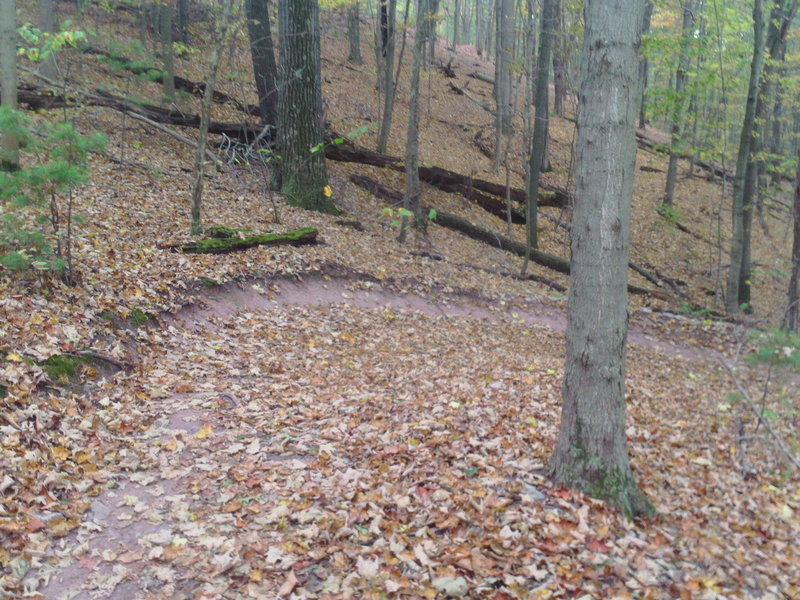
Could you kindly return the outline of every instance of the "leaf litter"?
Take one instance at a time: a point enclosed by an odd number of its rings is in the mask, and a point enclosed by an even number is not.
[[[556,435],[563,370],[563,299],[546,288],[470,268],[517,269],[508,255],[433,226],[430,241],[445,262],[416,257],[392,242],[395,234],[373,199],[347,182],[354,168],[401,189],[398,176],[365,167],[330,164],[334,194],[365,226],[361,233],[278,202],[282,222],[276,223],[256,179],[234,167],[210,179],[205,208],[216,224],[271,231],[318,226],[324,243],[304,249],[255,249],[236,256],[190,257],[158,249],[159,244],[187,238],[190,150],[104,109],[86,109],[74,115],[78,128],[109,131],[109,146],[142,168],[125,168],[103,156],[92,157],[93,181],[76,193],[77,209],[88,218],[74,241],[81,282],[75,289],[41,278],[0,278],[0,382],[7,389],[0,414],[0,590],[11,598],[315,598],[454,597],[517,598],[580,597],[798,597],[798,477],[785,478],[769,445],[754,443],[750,452],[763,468],[754,480],[739,475],[733,443],[736,416],[725,407],[730,383],[714,361],[737,344],[737,327],[662,314],[662,302],[632,299],[633,331],[628,370],[629,443],[637,478],[660,512],[654,520],[629,523],[603,504],[549,484],[542,471]],[[659,194],[657,175],[637,176],[633,255],[687,281],[694,298],[710,286],[704,263],[707,249],[658,222],[647,202]],[[443,166],[492,178],[488,164],[452,124],[452,98],[440,92],[434,75],[422,158]],[[62,389],[29,361],[87,348],[135,367],[106,379],[88,370],[81,374],[90,385],[81,391]],[[370,98],[370,69],[354,74],[334,61],[326,88],[336,127],[346,131],[364,123],[353,98]],[[678,194],[687,219],[710,224],[716,187],[692,180]],[[427,199],[503,231],[503,224],[456,197],[425,188]],[[767,315],[784,282],[757,276]],[[563,154],[572,137],[568,123],[554,118],[554,150]],[[542,235],[544,248],[564,254],[564,233],[555,226]],[[160,325],[118,326],[137,311],[159,316]],[[758,234],[755,253],[763,263],[780,265]],[[480,122],[488,116],[467,105],[457,107],[463,121]],[[797,421],[787,417],[777,425],[796,446]],[[741,371],[750,389],[763,387],[763,373]],[[343,40],[327,36],[326,51],[342,57]],[[345,288],[329,272],[332,265],[347,266]],[[107,84],[107,76],[88,65],[85,75]],[[200,280],[226,285],[198,294]],[[640,152],[639,161],[660,165],[662,158]],[[565,283],[565,279],[533,265],[533,271]],[[157,85],[142,84],[142,92],[157,98]],[[787,381],[785,398],[797,397],[793,382]],[[187,74],[199,80],[188,61],[180,61]],[[445,154],[433,142],[462,150]],[[398,100],[398,123],[403,122],[404,100]]]

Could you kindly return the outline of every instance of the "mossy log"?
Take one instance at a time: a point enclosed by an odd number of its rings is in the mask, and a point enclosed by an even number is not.
[[[436,209],[437,216],[434,222],[440,225],[466,235],[471,238],[512,253],[524,257],[527,250],[526,245],[499,234],[485,227],[472,222],[462,217]],[[378,197],[395,204],[402,202],[403,194],[384,185],[368,177],[352,174],[349,180]],[[570,271],[569,262],[559,257],[534,249],[530,249],[530,259],[535,262],[552,270],[568,275]],[[673,299],[664,292],[657,290],[652,290],[634,285],[628,283],[628,291],[633,294],[648,295],[668,301]],[[424,213],[429,212],[431,207],[425,206]]]
[[[291,245],[296,246],[315,243],[317,238],[318,230],[314,228],[300,228],[284,233],[272,233],[253,235],[241,237],[210,237],[187,244],[170,246],[165,247],[176,250],[180,250],[185,253],[202,253],[219,254],[244,250],[257,246]]]

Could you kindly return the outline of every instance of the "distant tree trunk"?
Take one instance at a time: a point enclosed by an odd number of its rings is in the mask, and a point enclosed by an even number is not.
[[[267,0],[246,0],[245,4],[252,63],[258,97],[262,124],[278,125],[278,107],[277,72],[271,28],[269,10],[269,4]]]
[[[548,84],[551,59],[556,4],[559,0],[542,0],[542,17],[537,60],[535,103],[535,112],[532,143],[529,156],[528,177],[526,193],[527,207],[526,231],[527,243],[530,248],[538,248],[537,223],[538,210],[537,203],[540,173],[545,160],[549,102],[549,88]],[[527,253],[523,268],[523,275],[527,270],[528,258]]]
[[[160,15],[159,21],[162,50],[162,55],[164,66],[165,75],[163,79],[164,98],[171,103],[175,101],[175,86],[174,59],[172,33],[174,8],[173,10],[172,0],[166,0],[159,5]]]
[[[413,58],[411,76],[405,159],[405,169],[406,175],[403,202],[404,208],[413,212],[415,227],[419,230],[424,230],[427,222],[422,218],[420,201],[421,189],[419,175],[419,98],[420,74],[426,28],[418,27],[413,49]],[[422,22],[430,16],[428,0],[418,0],[417,7],[418,23]],[[407,229],[407,220],[405,215],[402,219],[401,229],[398,238],[401,243],[405,241]]]
[[[785,314],[784,323],[784,329],[791,331],[797,331],[800,324],[800,291],[798,287],[800,284],[800,151],[797,155],[797,166],[794,191],[792,216],[793,224],[792,267],[788,295],[788,306]]]
[[[222,14],[217,30],[217,39],[211,57],[208,73],[205,80],[206,85],[202,100],[201,117],[198,135],[198,141],[195,154],[194,177],[192,192],[191,231],[196,235],[202,233],[201,212],[204,168],[206,147],[211,109],[218,70],[222,55],[229,34],[232,8],[232,0],[224,0]]]
[[[681,138],[685,113],[685,98],[690,62],[690,49],[695,19],[696,6],[694,0],[685,0],[682,4],[682,23],[680,51],[675,78],[674,99],[674,104],[672,112],[670,152],[666,179],[665,194],[663,200],[663,206],[669,207],[673,205],[679,155],[683,154],[683,142]]]
[[[389,8],[389,0],[379,0],[379,42],[377,56],[377,88],[380,93],[386,92],[386,60],[389,50],[390,29]]]
[[[747,171],[754,168],[754,161],[751,153],[754,146],[756,106],[764,58],[765,43],[764,0],[754,0],[753,16],[754,22],[754,47],[745,113],[741,131],[733,188],[732,219],[732,232],[729,276],[727,281],[726,310],[730,313],[736,313],[743,309],[748,309],[750,304],[750,237],[752,222],[752,201],[754,197],[754,177],[748,177]]]
[[[475,34],[475,45],[477,56],[483,58],[483,25],[482,27],[483,19],[483,9],[481,0],[475,0],[475,13],[476,17]]]
[[[639,69],[641,96],[639,114],[639,128],[645,129],[647,123],[646,116],[646,93],[648,82],[648,76],[649,66],[648,59],[644,56],[640,56]],[[642,35],[646,35],[650,30],[652,14],[654,6],[652,0],[646,0],[645,3],[644,13],[641,25]]]
[[[453,23],[453,48],[455,51],[460,43],[460,23],[461,5],[460,0],[454,0]]]
[[[511,102],[512,98],[511,90],[512,84],[511,71],[512,73],[514,42],[514,0],[498,0],[497,11],[498,28],[497,53],[495,76],[496,119],[494,171],[498,171],[502,154],[503,138],[508,135],[511,126],[512,110]]]
[[[177,23],[180,41],[186,45],[188,42],[188,0],[177,0]]]
[[[0,0],[0,97],[2,101],[2,106],[12,110],[17,110],[16,33],[16,0]],[[8,171],[17,169],[19,165],[19,146],[17,136],[6,133],[3,137],[2,157],[0,155],[0,170]]]
[[[324,142],[321,93],[319,9],[317,0],[279,0],[280,62],[279,111],[279,148],[281,156],[281,190],[291,204],[307,209],[337,214],[337,209],[325,194],[327,176],[324,153],[318,146]]]
[[[563,23],[562,4],[562,0],[557,0],[555,4],[554,11],[553,46],[553,74],[554,96],[554,112],[559,118],[564,118],[565,114],[565,102],[567,94],[566,70],[567,58],[566,52],[565,33]]]
[[[381,126],[379,132],[377,146],[377,153],[386,153],[392,123],[395,95],[395,87],[393,83],[393,78],[395,43],[396,0],[388,0],[388,20],[386,29],[388,34],[382,68],[384,69],[383,77],[384,103],[382,114]]]
[[[348,30],[349,50],[348,61],[354,64],[363,64],[363,59],[361,54],[360,41],[360,27],[359,0],[355,0],[349,6],[347,10],[348,22]]]
[[[52,35],[56,32],[56,8],[54,0],[38,0],[39,18],[39,27],[42,32]],[[56,80],[58,75],[55,53],[51,55],[39,63],[39,72],[44,76],[52,80]]]
[[[629,225],[636,149],[634,130],[639,104],[638,54],[643,4],[638,0],[587,0],[584,11],[585,28],[578,119],[576,198],[572,224],[572,250],[568,306],[567,349],[561,423],[558,439],[547,468],[555,481],[620,507],[628,516],[649,515],[654,510],[636,484],[629,463],[626,441],[624,381],[628,316],[626,286],[629,251]]]

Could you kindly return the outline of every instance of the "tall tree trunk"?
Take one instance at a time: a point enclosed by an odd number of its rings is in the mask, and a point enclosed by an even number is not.
[[[540,173],[545,160],[549,102],[549,88],[548,84],[551,59],[556,4],[558,0],[542,0],[542,17],[537,60],[534,127],[529,158],[528,175],[526,194],[527,208],[526,231],[527,244],[531,248],[538,248],[537,223],[538,210],[537,203]],[[527,268],[528,260],[527,255],[523,268],[523,275]]]
[[[386,153],[392,123],[395,94],[395,87],[393,84],[393,76],[395,45],[396,0],[388,0],[388,20],[387,27],[388,33],[383,64],[384,74],[383,73],[384,104],[382,114],[381,126],[379,132],[377,144],[377,153]]]
[[[564,27],[563,22],[563,15],[562,0],[556,0],[554,11],[553,46],[553,74],[554,96],[554,111],[557,116],[561,118],[565,117],[565,102],[567,94],[566,75],[566,69],[567,59]]]
[[[638,0],[587,0],[584,11],[585,28],[578,119],[576,198],[572,224],[572,251],[568,306],[567,351],[560,433],[548,467],[553,480],[620,507],[629,516],[652,514],[653,508],[636,485],[629,463],[626,441],[624,383],[628,316],[626,286],[629,249],[629,227],[636,147],[634,131],[639,104],[638,55],[643,4]]]
[[[177,24],[180,41],[186,45],[188,42],[188,0],[177,0]]]
[[[752,153],[754,145],[756,107],[764,59],[765,41],[764,0],[754,0],[753,14],[754,26],[754,47],[745,113],[741,131],[733,188],[732,219],[732,231],[729,277],[727,281],[726,310],[730,313],[736,313],[749,307],[750,299],[750,236],[752,221],[752,200],[754,196],[754,177],[748,177],[747,171],[754,168]]]
[[[793,226],[792,265],[788,294],[788,305],[784,319],[784,329],[791,331],[797,331],[800,324],[800,291],[798,287],[800,283],[800,152],[797,152],[797,168],[796,172],[792,214]]]
[[[460,0],[454,0],[453,11],[453,50],[457,50],[457,48],[460,43],[460,22],[461,4]]]
[[[279,114],[279,142],[281,157],[281,189],[290,203],[306,209],[334,213],[339,212],[326,195],[327,187],[327,174],[324,156],[320,146],[324,141],[321,94],[319,8],[317,0],[279,0],[280,61]]]
[[[413,49],[413,58],[411,75],[405,158],[405,191],[403,199],[404,208],[414,213],[415,228],[424,229],[426,223],[421,214],[421,205],[420,201],[421,189],[419,177],[419,98],[420,74],[426,27],[418,27]],[[428,4],[429,0],[417,0],[417,12],[418,24],[425,21],[430,15]],[[407,229],[407,220],[405,215],[402,220],[401,228],[398,239],[401,243],[405,241]]]
[[[277,71],[271,29],[268,0],[245,0],[249,38],[254,76],[258,95],[260,112],[262,124],[278,125],[278,108]]]
[[[475,0],[475,13],[476,17],[475,36],[475,45],[477,56],[483,58],[483,29],[482,25],[483,21],[483,9],[481,0]]]
[[[695,19],[696,6],[694,0],[685,0],[682,4],[682,23],[679,59],[675,77],[674,102],[670,132],[671,136],[670,149],[663,206],[671,207],[673,205],[679,155],[684,154],[683,149],[682,131],[685,114],[685,98],[690,62],[690,49]]]
[[[160,16],[159,21],[163,63],[165,74],[163,80],[164,99],[170,103],[175,102],[175,82],[174,63],[173,42],[172,38],[173,16],[174,12],[172,0],[165,0],[159,6]]]
[[[363,59],[361,54],[360,41],[360,27],[359,0],[354,0],[347,8],[349,50],[348,61],[354,64],[363,64]]]
[[[39,27],[41,31],[52,36],[56,31],[56,8],[54,0],[38,0],[39,23]],[[51,53],[49,57],[41,61],[39,65],[39,72],[44,76],[51,80],[56,80],[58,74],[55,54]]]
[[[498,30],[495,77],[496,119],[494,169],[497,173],[502,155],[503,138],[507,136],[511,127],[512,109],[511,103],[512,99],[512,80],[511,75],[513,62],[514,38],[514,0],[498,0],[497,9],[497,26]]]
[[[232,8],[232,0],[224,0],[221,19],[217,29],[217,39],[212,54],[208,73],[206,77],[206,85],[203,96],[197,146],[195,154],[194,177],[192,192],[191,231],[196,235],[202,232],[201,213],[206,145],[214,90],[219,66],[230,28]]]
[[[638,127],[644,129],[647,123],[646,118],[646,93],[648,82],[648,76],[649,66],[648,59],[644,56],[640,56],[639,69],[641,96]],[[646,0],[644,10],[641,26],[642,36],[646,35],[650,30],[652,14],[654,6],[652,0]]]
[[[17,110],[16,33],[16,0],[0,0],[0,97],[2,101],[2,106],[12,110]],[[0,156],[0,170],[8,171],[17,169],[19,165],[19,146],[17,136],[6,132],[3,136],[2,156]]]

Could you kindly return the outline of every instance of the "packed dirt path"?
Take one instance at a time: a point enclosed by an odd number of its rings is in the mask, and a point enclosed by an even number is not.
[[[731,418],[718,408],[726,392],[715,362],[723,353],[660,336],[653,321],[638,316],[631,329],[628,412],[632,460],[640,480],[661,516],[634,526],[602,504],[551,486],[542,470],[557,430],[563,357],[564,313],[558,306],[510,299],[500,303],[451,291],[428,295],[400,294],[373,281],[314,276],[301,281],[275,280],[211,288],[192,306],[164,319],[161,327],[142,334],[148,343],[142,371],[98,394],[133,425],[119,449],[124,467],[93,501],[80,527],[61,541],[56,560],[29,573],[26,582],[44,598],[82,600],[241,598],[518,598],[631,596],[669,598],[694,590],[701,597],[783,598],[797,590],[796,518],[788,500],[752,493],[759,485],[739,478],[730,451]]]

